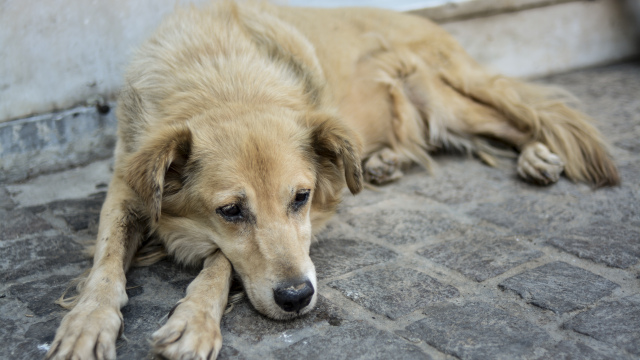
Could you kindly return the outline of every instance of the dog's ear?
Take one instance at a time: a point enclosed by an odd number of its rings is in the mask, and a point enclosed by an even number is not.
[[[125,171],[125,180],[138,195],[149,211],[152,221],[157,222],[160,217],[163,194],[175,193],[180,190],[184,177],[184,169],[191,151],[192,134],[189,128],[183,124],[170,124],[159,130],[154,131],[154,135],[144,141],[138,150],[128,159]]]
[[[310,127],[312,132],[312,147],[321,160],[328,160],[337,168],[343,167],[344,178],[348,187],[352,194],[357,194],[362,190],[363,182],[360,154],[360,141],[356,134],[342,122],[339,118],[326,114],[310,114],[307,119],[307,123]]]

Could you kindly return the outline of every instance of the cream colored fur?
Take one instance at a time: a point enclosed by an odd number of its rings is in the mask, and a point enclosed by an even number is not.
[[[160,246],[178,262],[204,267],[164,326],[152,338],[154,351],[168,358],[215,358],[222,345],[219,324],[228,296],[232,267],[238,274],[253,305],[267,316],[284,320],[312,310],[318,293],[298,312],[288,312],[274,303],[274,289],[284,283],[305,278],[317,290],[314,267],[309,257],[310,239],[334,213],[345,185],[354,195],[362,189],[363,172],[368,181],[381,183],[401,178],[403,166],[414,162],[430,168],[429,151],[443,148],[471,151],[491,164],[493,151],[483,140],[488,137],[503,141],[522,151],[517,170],[523,178],[544,184],[555,182],[563,171],[570,179],[600,185],[618,184],[618,175],[600,136],[584,115],[568,107],[554,90],[491,74],[475,63],[446,32],[426,19],[375,9],[316,10],[273,6],[265,3],[220,2],[203,9],[177,9],[136,54],[126,74],[117,112],[119,128],[114,174],[101,215],[93,268],[79,285],[76,299],[62,303],[72,308],[62,321],[47,357],[53,359],[115,359],[115,341],[124,328],[120,308],[127,303],[125,273],[148,235],[147,245]],[[162,255],[145,251],[140,259],[147,264]]]

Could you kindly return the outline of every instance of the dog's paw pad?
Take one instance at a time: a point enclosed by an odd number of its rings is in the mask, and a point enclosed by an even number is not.
[[[371,155],[364,163],[364,177],[365,181],[375,184],[385,184],[399,179],[404,175],[400,168],[401,166],[401,162],[397,154],[387,148],[382,150]]]
[[[543,143],[533,143],[525,147],[519,157],[517,167],[518,174],[526,180],[534,182],[541,185],[546,185],[554,183],[558,181],[560,176],[564,169],[564,163],[557,155],[552,153]]]

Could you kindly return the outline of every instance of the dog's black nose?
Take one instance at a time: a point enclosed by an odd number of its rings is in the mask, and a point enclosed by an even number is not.
[[[287,312],[296,312],[304,308],[310,303],[314,293],[314,288],[310,281],[308,280],[298,283],[291,283],[283,284],[274,290],[274,298],[277,305]]]

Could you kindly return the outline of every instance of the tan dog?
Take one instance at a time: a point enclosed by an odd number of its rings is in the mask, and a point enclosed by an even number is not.
[[[312,236],[334,212],[345,184],[354,195],[361,190],[363,177],[378,184],[399,178],[404,165],[416,162],[428,167],[430,149],[460,149],[474,152],[489,163],[493,158],[484,137],[498,139],[519,149],[518,172],[525,179],[544,184],[556,182],[563,171],[571,179],[600,185],[616,185],[619,177],[599,135],[582,114],[564,105],[550,89],[489,74],[472,60],[448,34],[424,18],[371,9],[313,10],[226,2],[201,10],[190,8],[179,10],[165,21],[152,38],[141,47],[127,73],[118,108],[119,133],[114,174],[101,215],[93,268],[81,285],[72,310],[63,318],[47,358],[110,359],[116,356],[115,341],[124,328],[120,308],[127,303],[125,274],[146,235],[151,233],[178,262],[204,266],[164,326],[153,335],[153,350],[169,358],[214,359],[221,347],[220,320],[226,305],[233,265],[253,305],[263,314],[276,319],[287,319],[311,311],[317,299],[315,269],[308,255]]]

